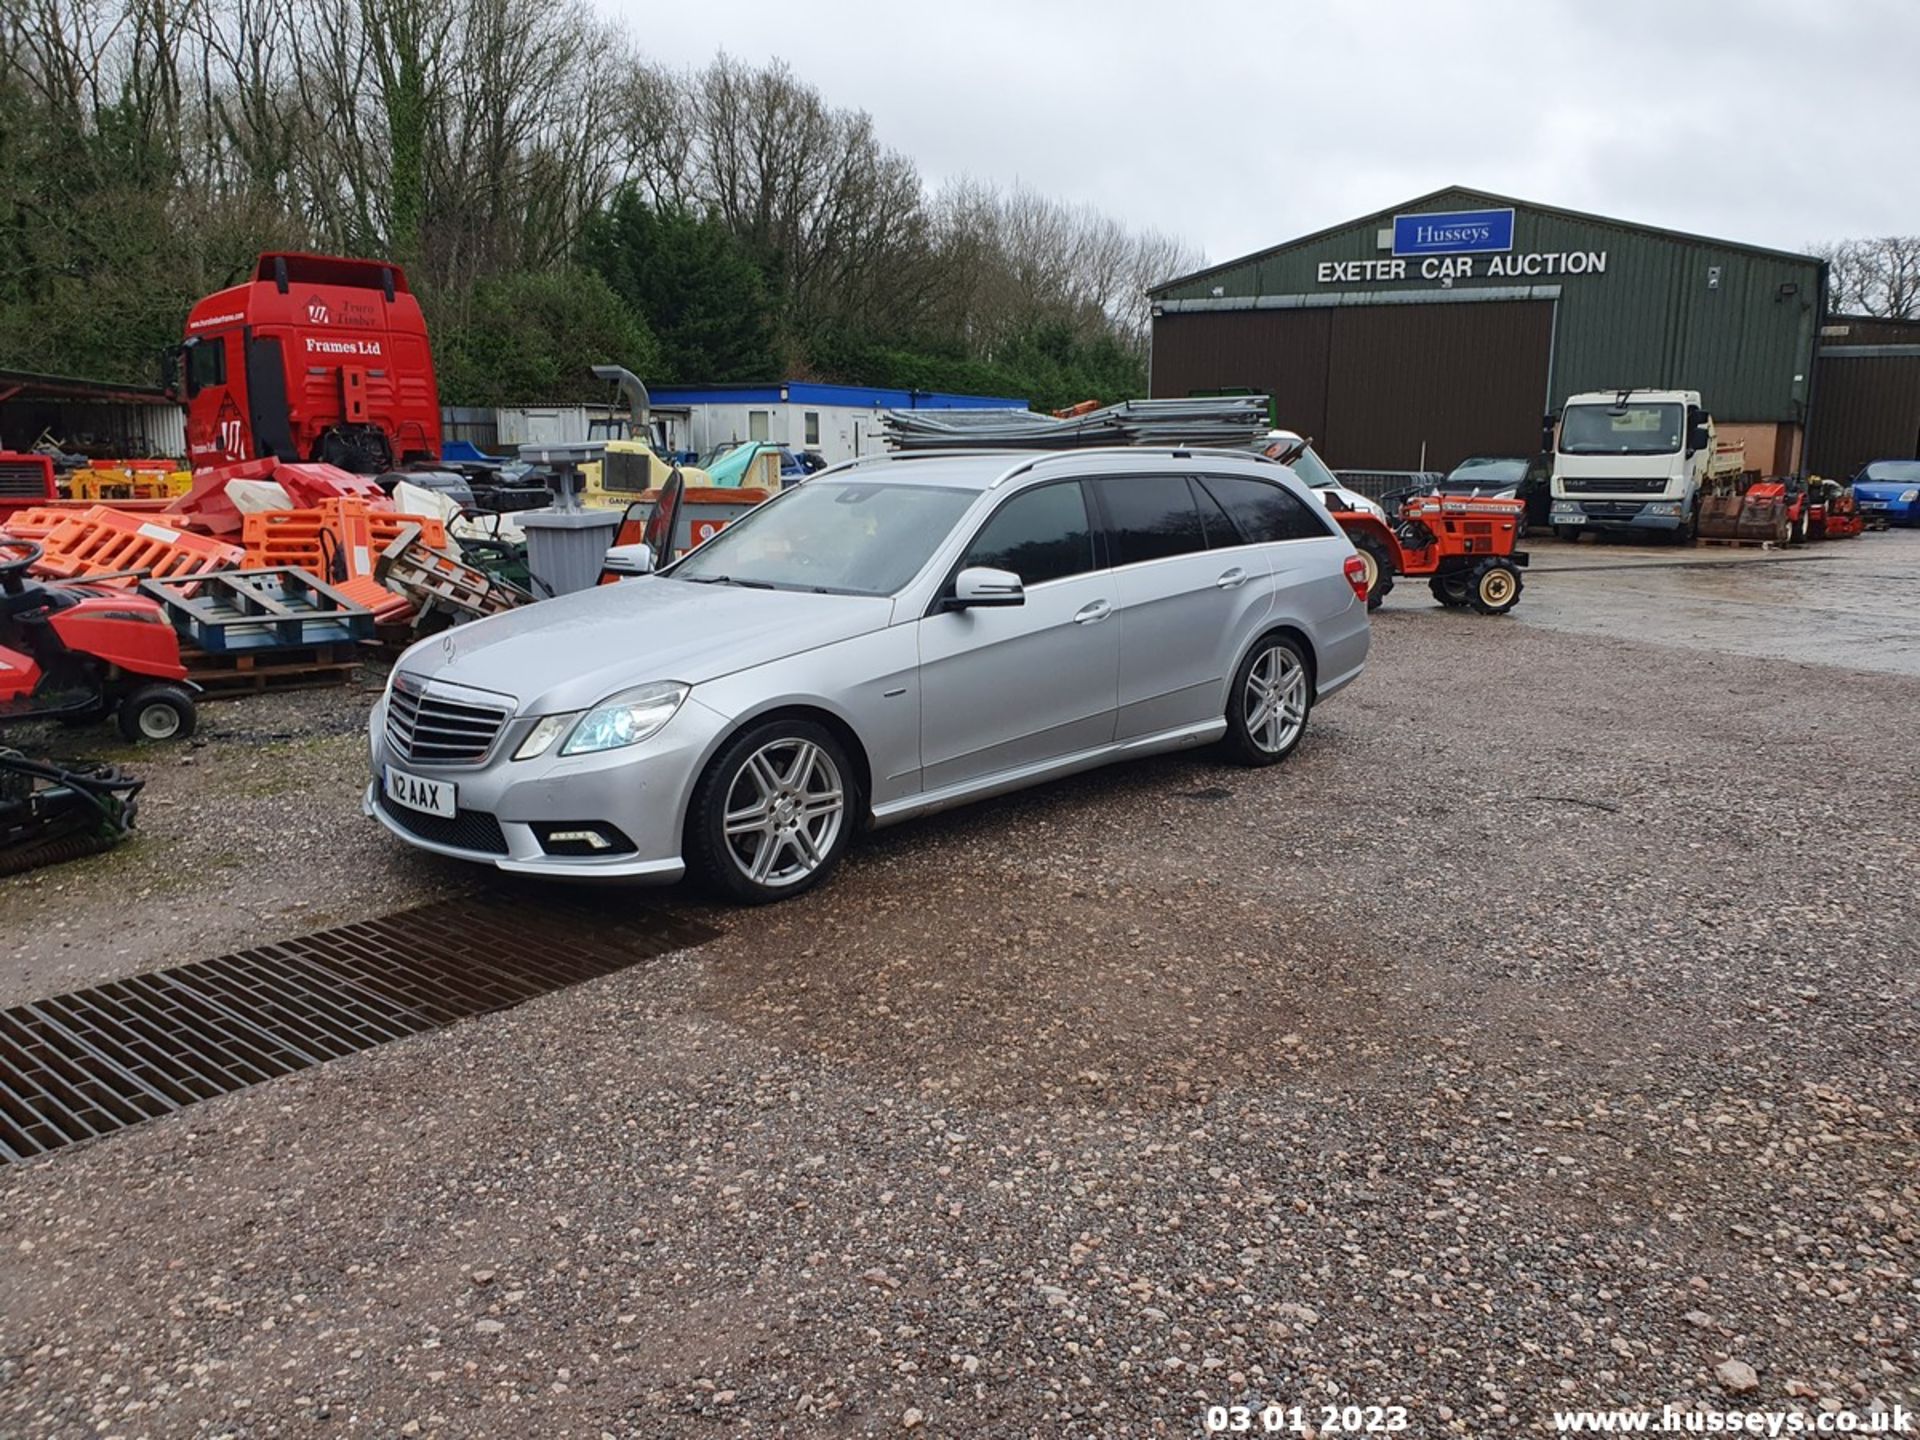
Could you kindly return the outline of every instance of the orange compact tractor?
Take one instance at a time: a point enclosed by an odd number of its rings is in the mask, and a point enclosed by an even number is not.
[[[1401,503],[1397,520],[1390,524],[1377,513],[1340,508],[1332,511],[1368,568],[1368,607],[1377,608],[1397,577],[1426,577],[1435,599],[1448,608],[1471,608],[1485,615],[1503,614],[1516,604],[1523,587],[1520,571],[1529,564],[1526,553],[1515,548],[1526,502],[1519,500],[1431,494],[1414,496]]]

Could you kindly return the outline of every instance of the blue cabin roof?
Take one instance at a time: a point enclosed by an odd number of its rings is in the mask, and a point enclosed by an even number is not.
[[[1028,409],[1028,402],[1022,398],[986,396],[813,382],[786,381],[766,384],[688,385],[648,386],[650,398],[655,405],[691,405],[724,404],[772,405],[785,404],[881,409]]]

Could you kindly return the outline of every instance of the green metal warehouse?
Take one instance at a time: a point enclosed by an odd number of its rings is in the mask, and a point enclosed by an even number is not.
[[[1744,442],[1750,471],[1772,474],[1799,468],[1817,386],[1814,365],[1824,306],[1825,264],[1813,257],[1667,231],[1455,187],[1167,282],[1152,290],[1151,394],[1166,397],[1248,389],[1274,395],[1278,423],[1313,437],[1331,464],[1351,469],[1444,469],[1472,454],[1530,455],[1541,447],[1544,424],[1573,393],[1630,387],[1698,389],[1726,439]]]

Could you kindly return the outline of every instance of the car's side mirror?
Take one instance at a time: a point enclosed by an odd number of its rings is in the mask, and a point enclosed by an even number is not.
[[[602,562],[602,581],[635,577],[652,573],[656,567],[656,560],[652,546],[643,541],[608,548]]]
[[[988,567],[967,567],[956,575],[953,597],[947,602],[950,609],[1019,606],[1024,605],[1024,586],[1020,577],[1011,572]]]
[[[1690,432],[1688,438],[1688,452],[1689,456],[1707,448],[1709,441],[1707,427],[1703,424],[1694,427]]]

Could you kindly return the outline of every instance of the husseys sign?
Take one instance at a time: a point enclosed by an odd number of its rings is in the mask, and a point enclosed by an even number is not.
[[[1514,252],[1514,211],[1510,208],[1394,216],[1391,232],[1391,258],[1320,262],[1315,277],[1321,285],[1366,284],[1417,279],[1451,286],[1456,280],[1479,278],[1506,279],[1606,273],[1607,251]],[[1383,249],[1389,234],[1382,232]]]

